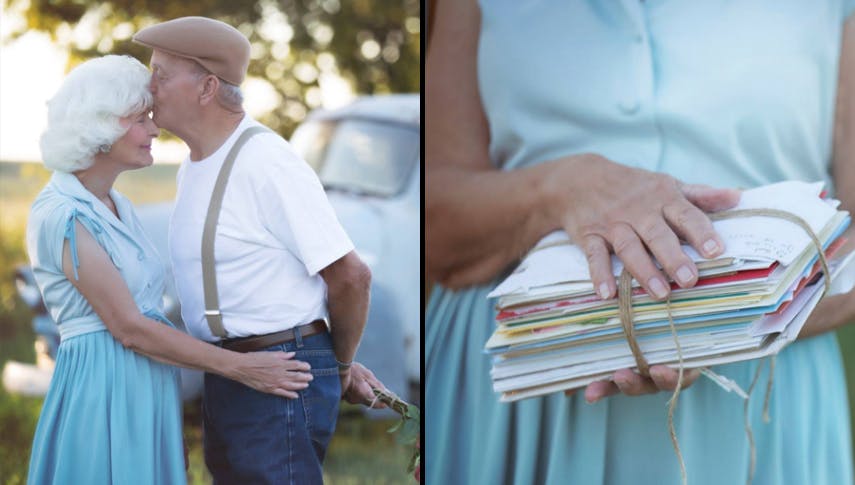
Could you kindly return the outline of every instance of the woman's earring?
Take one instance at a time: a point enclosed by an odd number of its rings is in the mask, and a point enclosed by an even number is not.
[[[103,144],[105,145],[100,145],[98,148],[100,152],[105,153],[109,152],[111,149],[111,145]]]

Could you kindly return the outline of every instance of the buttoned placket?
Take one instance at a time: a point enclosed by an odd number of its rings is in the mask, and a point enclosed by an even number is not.
[[[640,124],[642,128],[647,128],[639,144],[634,165],[650,170],[658,170],[661,164],[663,152],[663,138],[661,128],[657,119],[656,92],[656,70],[654,58],[654,48],[647,13],[651,5],[635,0],[624,2],[625,10],[628,16],[628,32],[626,36],[628,55],[628,78],[622,81],[623,88],[616,107],[621,116],[632,120]]]

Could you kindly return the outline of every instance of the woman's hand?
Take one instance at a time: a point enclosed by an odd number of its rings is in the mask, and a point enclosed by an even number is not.
[[[231,378],[259,391],[293,399],[298,397],[297,391],[305,389],[313,378],[310,372],[310,365],[306,362],[293,360],[294,352],[251,352],[237,355],[238,363],[235,371]]]
[[[580,245],[586,254],[594,288],[602,299],[612,298],[617,291],[609,254],[614,252],[633,276],[652,297],[661,300],[670,294],[670,283],[653,262],[653,256],[668,275],[683,288],[697,284],[698,274],[695,264],[681,249],[680,240],[686,240],[703,256],[710,258],[721,255],[724,245],[705,213],[727,209],[739,202],[739,191],[684,184],[670,176],[624,166],[596,155],[583,155],[570,160],[553,161],[555,173],[567,177],[578,172],[589,183],[575,186],[573,193],[561,189],[558,176],[548,179],[557,183],[547,186],[547,191],[555,197],[554,207],[562,211],[554,217],[563,217],[565,229],[576,244]],[[650,377],[646,378],[626,368],[615,372],[610,380],[596,381],[585,388],[585,399],[591,403],[618,393],[635,396],[673,390],[677,387],[678,371],[662,364],[650,367]],[[690,386],[700,374],[698,370],[684,370],[682,389]]]
[[[342,399],[352,404],[363,404],[375,408],[384,408],[387,406],[375,398],[372,388],[387,389],[375,376],[372,372],[361,364],[354,362],[351,367],[340,375],[342,386]]]
[[[645,378],[629,369],[623,369],[614,373],[611,380],[604,380],[591,383],[585,388],[584,395],[587,402],[594,403],[605,397],[621,393],[631,396],[635,396],[663,391],[673,392],[677,386],[679,371],[664,365],[652,365],[649,370],[651,378]],[[697,369],[684,369],[682,390],[693,384],[701,374]],[[571,390],[564,394],[571,395],[578,390]]]
[[[698,272],[694,262],[680,249],[681,240],[688,241],[704,258],[716,257],[724,251],[724,244],[705,213],[728,209],[737,204],[740,196],[738,190],[685,184],[667,175],[624,166],[597,155],[578,155],[548,163],[543,189],[547,196],[545,207],[553,212],[548,217],[559,222],[574,242],[582,248],[587,256],[592,280],[597,294],[604,299],[612,298],[617,291],[609,254],[614,252],[633,276],[654,299],[663,300],[670,292],[670,283],[654,263],[654,256],[669,277],[684,288],[696,285]]]

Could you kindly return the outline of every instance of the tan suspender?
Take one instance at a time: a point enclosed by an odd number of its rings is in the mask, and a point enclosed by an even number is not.
[[[237,155],[245,142],[254,135],[269,130],[264,127],[256,126],[247,129],[241,134],[229,152],[220,170],[212,193],[204,226],[202,241],[202,270],[205,305],[205,316],[212,334],[225,339],[227,334],[223,326],[222,317],[219,306],[214,254],[214,249],[216,228],[225,190],[229,176]]]

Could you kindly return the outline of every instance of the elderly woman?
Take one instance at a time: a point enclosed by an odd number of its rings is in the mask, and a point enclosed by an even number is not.
[[[45,400],[32,447],[28,483],[144,484],[185,482],[177,369],[170,364],[213,372],[242,382],[260,391],[292,398],[311,381],[308,364],[291,359],[294,354],[278,352],[236,353],[202,342],[177,330],[160,312],[164,275],[155,249],[146,237],[129,201],[111,188],[120,172],[149,166],[153,160],[149,149],[159,130],[150,117],[149,70],[128,56],[109,56],[85,62],[73,70],[49,104],[48,128],[40,140],[45,165],[55,173],[33,205],[26,238],[35,277],[52,317],[59,325],[61,339],[54,376]]]
[[[481,351],[495,326],[496,311],[487,295],[527,251],[552,230],[563,229],[584,249],[594,282],[604,300],[616,295],[610,255],[617,254],[637,281],[657,300],[667,299],[671,279],[683,287],[695,286],[699,273],[678,242],[688,240],[700,254],[716,257],[724,248],[706,213],[734,206],[740,194],[696,186],[753,187],[789,180],[825,181],[845,210],[855,211],[855,1],[786,2],[764,0],[688,2],[578,0],[558,2],[440,0],[425,66],[425,271],[443,285],[433,290],[425,317],[427,437],[426,483],[579,484],[675,484],[683,478],[668,432],[666,402],[678,383],[677,371],[662,364],[646,378],[627,368],[570,396],[558,394],[500,404],[490,382],[491,359]],[[855,291],[825,298],[806,322],[799,339],[776,356],[774,376],[763,367],[750,406],[709,379],[698,380],[681,395],[673,419],[691,485],[739,484],[753,481],[754,485],[855,484],[844,368],[834,330],[855,321]],[[762,360],[717,366],[718,371],[748,390]],[[767,403],[771,422],[764,421],[762,391],[773,382]],[[755,461],[743,426],[751,425]]]

